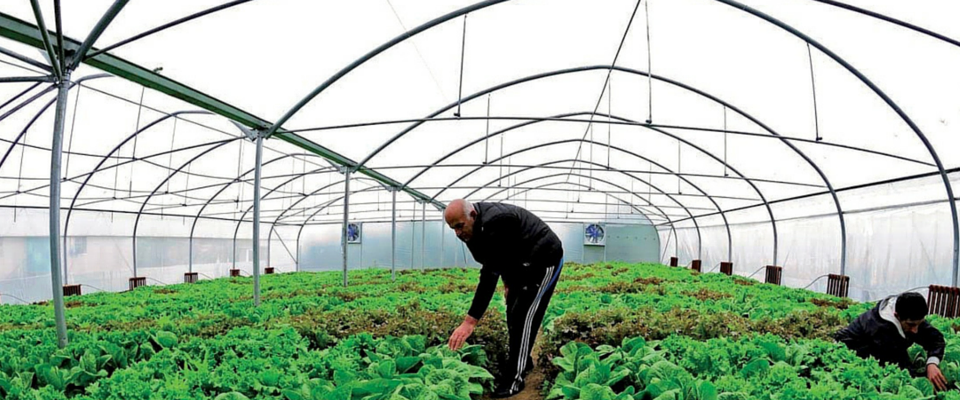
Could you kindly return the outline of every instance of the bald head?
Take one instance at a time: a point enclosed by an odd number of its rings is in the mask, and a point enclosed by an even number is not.
[[[458,199],[450,202],[444,211],[444,218],[449,227],[454,230],[458,238],[467,243],[473,235],[473,227],[477,213],[474,207],[469,201],[462,199]]]

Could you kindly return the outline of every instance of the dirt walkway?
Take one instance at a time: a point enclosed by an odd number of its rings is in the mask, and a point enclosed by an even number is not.
[[[507,398],[510,400],[543,400],[544,396],[541,394],[541,390],[544,379],[540,366],[535,364],[534,369],[527,375],[525,382],[525,389],[517,395]],[[542,331],[541,331],[535,344],[532,354],[533,359],[538,361],[540,353],[540,338],[542,335]],[[488,393],[481,398],[483,400],[488,400],[492,399]]]

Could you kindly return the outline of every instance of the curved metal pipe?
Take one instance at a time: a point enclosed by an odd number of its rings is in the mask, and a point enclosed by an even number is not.
[[[722,210],[712,197],[688,179],[680,175],[676,174],[670,169],[648,158],[620,147],[604,144],[583,139],[568,139],[564,140],[544,143],[528,147],[511,153],[490,161],[487,165],[491,165],[501,159],[525,152],[552,145],[577,142],[582,143],[591,143],[606,146],[632,156],[646,161],[664,170],[674,174],[680,179],[698,191],[704,194],[714,205],[721,214],[727,227],[728,239],[728,255],[732,250],[732,238],[726,218]],[[681,202],[657,187],[637,177],[632,177],[642,182],[653,188],[664,195],[684,209],[694,222],[698,233],[698,241],[702,238],[696,218]],[[448,188],[484,167],[480,166],[463,175],[447,186]],[[698,243],[698,259],[702,252],[702,243]],[[443,189],[433,196],[434,200],[447,189]]]
[[[247,208],[238,220],[233,237],[234,248],[233,251],[233,263],[236,264],[236,242],[239,230],[241,225],[244,221],[245,216],[252,210],[252,206]],[[309,194],[306,195],[286,209],[288,210],[305,199],[323,190],[336,185],[343,184],[344,180],[340,180],[328,184],[317,189]],[[295,177],[273,188],[262,197],[266,198],[272,193],[288,183],[298,178],[299,177]],[[369,178],[364,178],[361,177],[357,178],[350,178],[354,180],[361,180],[365,181],[368,180],[379,183],[379,181]],[[370,188],[368,188],[354,192],[362,192]],[[279,216],[274,222],[275,225],[279,220]]]
[[[192,223],[189,238],[191,246],[191,253],[189,259],[189,264],[192,269],[192,244],[197,224],[205,208],[211,204],[215,199],[232,185],[241,181],[241,178],[255,171],[255,167],[238,176],[235,180],[225,184],[212,196],[207,200],[197,213]],[[308,156],[319,157],[318,155],[307,153],[302,154],[288,154],[269,160],[261,165],[264,166],[288,158],[298,156]],[[300,178],[304,178],[308,175],[318,173],[329,170],[331,167],[323,167],[304,173],[298,174],[283,184],[286,184]]]
[[[234,137],[236,138],[226,139],[193,157],[178,168],[166,178],[145,198],[135,219],[132,237],[132,247],[133,251],[132,256],[134,274],[136,277],[137,261],[137,233],[140,219],[144,209],[152,196],[168,181],[174,176],[189,165],[194,161],[213,151],[222,147],[236,140],[241,140],[243,137]]]
[[[457,154],[462,151],[491,137],[503,134],[512,130],[528,126],[544,120],[534,120],[520,123],[489,134],[466,144],[442,157],[436,161],[429,167],[423,169],[408,180],[404,185],[405,187],[421,176],[429,169],[450,157]],[[705,192],[685,178],[681,178],[686,182],[708,197],[715,207],[720,213],[724,221],[728,238],[728,259],[732,259],[732,236],[726,216],[724,212],[716,201]],[[723,165],[727,167],[742,178],[748,181],[764,202],[769,212],[770,208],[759,189],[742,174],[724,161],[713,155],[704,149],[684,140],[682,141],[697,150],[706,154]],[[587,114],[605,116],[629,122],[636,122],[625,118],[606,114],[586,112],[576,112],[574,113],[561,114],[550,118],[561,118]],[[655,131],[678,140],[682,140],[675,135],[655,129],[649,128]],[[772,212],[770,212],[773,229],[776,243],[776,234],[777,230],[773,221]],[[674,175],[680,178],[680,175],[658,164],[658,166],[670,172]],[[652,163],[650,159],[628,152],[630,154],[638,157]],[[647,182],[632,176],[631,177],[649,185]],[[656,189],[662,193],[663,191]]]
[[[677,81],[641,71],[617,66],[601,66],[580,67],[560,70],[533,75],[497,85],[477,92],[463,99],[463,102],[472,100],[486,94],[523,83],[559,75],[602,69],[613,70],[644,76],[684,89],[722,105],[753,122],[777,138],[808,163],[825,182],[833,197],[841,227],[841,269],[845,269],[846,251],[846,229],[842,209],[831,183],[819,166],[808,157],[790,141],[756,118],[719,98],[696,88]],[[375,150],[358,164],[358,169],[392,143],[424,123],[424,121],[418,121],[394,136]],[[767,206],[774,229],[774,264],[777,264],[778,235],[771,209]],[[431,114],[427,118],[432,118],[454,107],[457,104],[451,104]]]
[[[370,59],[399,43],[433,27],[456,17],[500,3],[507,0],[486,0],[460,9],[431,20],[396,37],[390,41],[374,49],[342,69],[308,94],[265,131],[265,137],[268,138],[276,132],[282,124],[288,120],[315,97],[341,78]],[[359,170],[364,163],[362,161],[353,171]]]
[[[920,129],[898,105],[877,86],[857,69],[826,47],[810,37],[787,24],[760,11],[738,2],[731,0],[716,0],[732,7],[737,8],[764,20],[786,31],[818,49],[839,64],[856,77],[886,103],[914,132],[929,152],[939,171],[945,187],[953,225],[953,264],[952,285],[957,286],[960,270],[960,222],[951,182],[939,157],[933,146]],[[831,187],[831,192],[835,191]]]
[[[104,155],[94,168],[93,172],[88,174],[75,193],[68,210],[64,225],[64,241],[67,237],[73,210],[80,195],[93,176],[102,166],[115,152],[119,151],[122,146],[140,134],[155,126],[169,118],[185,114],[212,114],[206,111],[179,111],[162,117],[146,125],[129,136],[112,149],[108,154]],[[64,253],[64,278],[66,281],[67,275],[66,270],[68,257]],[[82,78],[75,83],[80,84]],[[66,251],[66,245],[64,245],[64,251]],[[110,76],[105,74],[102,76]]]

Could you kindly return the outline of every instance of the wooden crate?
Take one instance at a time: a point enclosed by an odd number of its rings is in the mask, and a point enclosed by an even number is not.
[[[133,290],[137,288],[142,286],[146,286],[146,278],[144,277],[132,277],[130,278],[129,279],[129,290]]]
[[[66,296],[78,296],[82,294],[81,289],[81,285],[77,284],[72,284],[70,285],[63,285],[63,295]]]
[[[934,285],[929,285],[928,304],[929,313],[948,318],[955,318],[960,316],[960,288],[954,287]]]
[[[733,263],[731,262],[721,262],[720,265],[720,272],[729,276],[733,274]]]
[[[849,285],[849,276],[843,275],[829,274],[828,279],[827,294],[839,297],[848,297]]]
[[[781,285],[782,271],[782,267],[778,266],[768,265],[766,268],[765,283],[768,283],[777,285]]]

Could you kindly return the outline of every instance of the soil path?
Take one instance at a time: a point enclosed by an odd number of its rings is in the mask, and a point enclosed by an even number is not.
[[[546,397],[542,395],[541,391],[544,379],[540,366],[535,364],[534,369],[527,375],[525,382],[525,389],[516,395],[508,398],[508,400],[542,400]],[[539,340],[537,340],[532,351],[532,356],[534,360],[538,360],[540,353],[540,340]],[[483,400],[488,400],[492,399],[488,393],[481,398]],[[538,339],[542,336],[542,329],[538,335]]]

